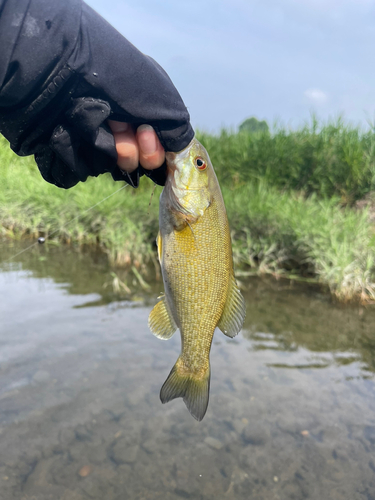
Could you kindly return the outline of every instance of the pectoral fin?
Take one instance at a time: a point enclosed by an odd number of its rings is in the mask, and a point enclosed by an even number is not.
[[[217,326],[227,336],[232,338],[236,336],[242,328],[246,313],[245,302],[243,297],[236,283],[234,276],[232,276],[228,292],[226,303],[220,320]]]
[[[148,323],[150,329],[155,336],[161,339],[166,340],[172,337],[177,328],[177,326],[173,318],[169,312],[165,300],[164,296],[154,307],[151,312],[149,316]]]

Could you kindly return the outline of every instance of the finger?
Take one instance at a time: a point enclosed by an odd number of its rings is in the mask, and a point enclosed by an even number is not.
[[[165,159],[165,152],[153,128],[149,125],[141,125],[137,130],[137,140],[139,147],[139,159],[140,163],[145,169],[152,170],[157,168],[161,166]]]
[[[115,141],[117,154],[118,156],[117,165],[123,170],[129,173],[135,170],[138,166],[139,161],[138,144],[132,127],[127,123],[119,122],[108,120],[109,125],[112,131]]]
[[[108,123],[112,131],[112,133],[122,132],[127,130],[129,126],[129,124],[125,122],[121,122],[112,120],[108,120]]]

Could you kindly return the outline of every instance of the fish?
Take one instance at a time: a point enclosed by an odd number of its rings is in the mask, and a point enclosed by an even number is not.
[[[158,255],[164,284],[164,293],[149,315],[148,325],[153,334],[160,339],[167,340],[179,329],[181,336],[181,353],[161,389],[160,396],[162,404],[181,397],[193,417],[200,422],[205,417],[209,399],[210,377],[210,365],[209,358],[214,332],[217,326],[226,336],[233,338],[242,328],[245,316],[245,303],[234,276],[230,229],[221,190],[207,151],[195,137],[186,148],[176,153],[166,152],[167,179],[160,198],[159,215],[159,232],[157,238]]]

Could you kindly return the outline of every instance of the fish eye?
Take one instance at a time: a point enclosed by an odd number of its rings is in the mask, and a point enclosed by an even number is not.
[[[207,166],[207,164],[202,157],[198,156],[194,159],[194,163],[197,169],[203,171],[201,170],[205,170]]]

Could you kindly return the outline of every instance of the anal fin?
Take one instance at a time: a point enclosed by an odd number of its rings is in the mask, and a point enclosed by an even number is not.
[[[236,283],[234,276],[232,275],[228,291],[226,303],[221,317],[217,326],[227,336],[232,338],[236,336],[242,328],[246,313],[245,301]]]
[[[154,306],[149,316],[148,323],[150,329],[155,336],[161,339],[166,340],[172,337],[172,336],[177,329],[177,326],[172,316],[169,312],[166,303],[165,296]]]

